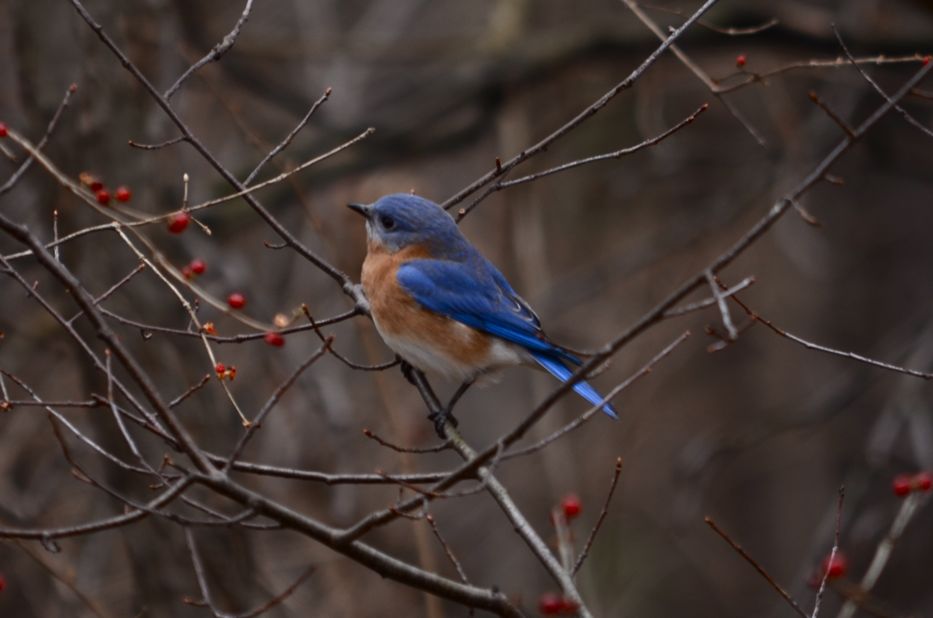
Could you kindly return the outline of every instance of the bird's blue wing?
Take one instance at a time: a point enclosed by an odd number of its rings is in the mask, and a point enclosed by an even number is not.
[[[402,265],[397,272],[397,278],[402,287],[424,308],[533,351],[555,354],[573,362],[579,362],[576,358],[543,338],[538,317],[514,291],[499,272],[482,257],[476,259],[464,262],[428,259],[414,260]]]
[[[541,366],[561,381],[565,381],[574,373],[564,362],[581,365],[579,358],[543,338],[539,318],[511,287],[500,272],[483,258],[479,257],[475,260],[460,262],[426,259],[410,261],[402,265],[397,272],[398,283],[423,307],[481,331],[519,345],[526,349]],[[596,406],[603,399],[588,382],[580,381],[573,387],[576,392]],[[616,411],[608,402],[601,409],[612,418],[618,418]]]

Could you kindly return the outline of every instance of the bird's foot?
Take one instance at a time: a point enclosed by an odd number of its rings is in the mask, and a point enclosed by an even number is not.
[[[429,414],[428,418],[434,425],[435,430],[438,436],[443,440],[447,440],[448,437],[445,431],[445,424],[449,423],[454,427],[458,427],[458,421],[449,410],[445,409],[440,411]]]
[[[399,356],[397,354],[396,357],[400,363],[400,369],[402,374],[411,385],[417,386],[413,373],[414,371],[414,367],[406,361]]]

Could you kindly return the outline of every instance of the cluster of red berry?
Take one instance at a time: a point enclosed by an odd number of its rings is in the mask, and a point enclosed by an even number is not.
[[[914,491],[929,491],[933,485],[933,475],[929,472],[924,471],[911,475],[903,474],[895,476],[892,482],[892,488],[895,495],[903,497]]]
[[[108,205],[111,200],[111,193],[104,184],[97,176],[85,171],[79,174],[79,181],[93,193],[98,203],[102,205]],[[125,203],[130,201],[132,197],[132,192],[127,186],[119,186],[112,195],[117,201]]]
[[[206,270],[207,266],[203,260],[196,258],[191,261],[188,265],[182,267],[181,271],[184,277],[189,280],[193,279],[195,276],[203,274]]]
[[[215,366],[215,371],[219,380],[227,379],[233,381],[236,376],[237,370],[236,366],[232,365],[228,367],[222,363],[218,362]]]

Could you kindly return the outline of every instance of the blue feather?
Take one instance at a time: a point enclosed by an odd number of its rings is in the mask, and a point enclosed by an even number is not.
[[[573,372],[563,363],[582,364],[577,357],[548,341],[543,335],[538,317],[512,288],[501,273],[474,249],[470,251],[463,261],[428,259],[413,260],[402,265],[397,272],[397,281],[421,306],[431,311],[451,318],[466,325],[522,347],[528,351],[543,368],[562,381],[566,381]],[[602,401],[602,397],[587,382],[579,382],[573,387],[576,392],[595,405]],[[601,408],[611,418],[618,418],[615,409],[608,403]]]
[[[574,372],[563,364],[560,359],[544,354],[532,352],[532,355],[539,364],[549,372],[563,382],[567,381]],[[604,399],[587,381],[580,381],[573,386],[573,390],[594,405],[600,405]],[[611,404],[607,402],[601,406],[603,412],[613,419],[618,420],[618,416],[617,412]]]

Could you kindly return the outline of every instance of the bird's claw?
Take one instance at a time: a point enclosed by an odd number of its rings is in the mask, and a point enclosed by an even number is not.
[[[414,377],[414,370],[413,366],[399,356],[397,354],[396,358],[400,361],[400,369],[402,374],[411,385],[418,386]]]
[[[435,430],[438,436],[443,440],[447,440],[448,438],[445,429],[445,424],[449,423],[454,427],[458,427],[458,422],[451,412],[445,409],[438,412],[434,412],[428,415],[428,418],[434,425]]]

